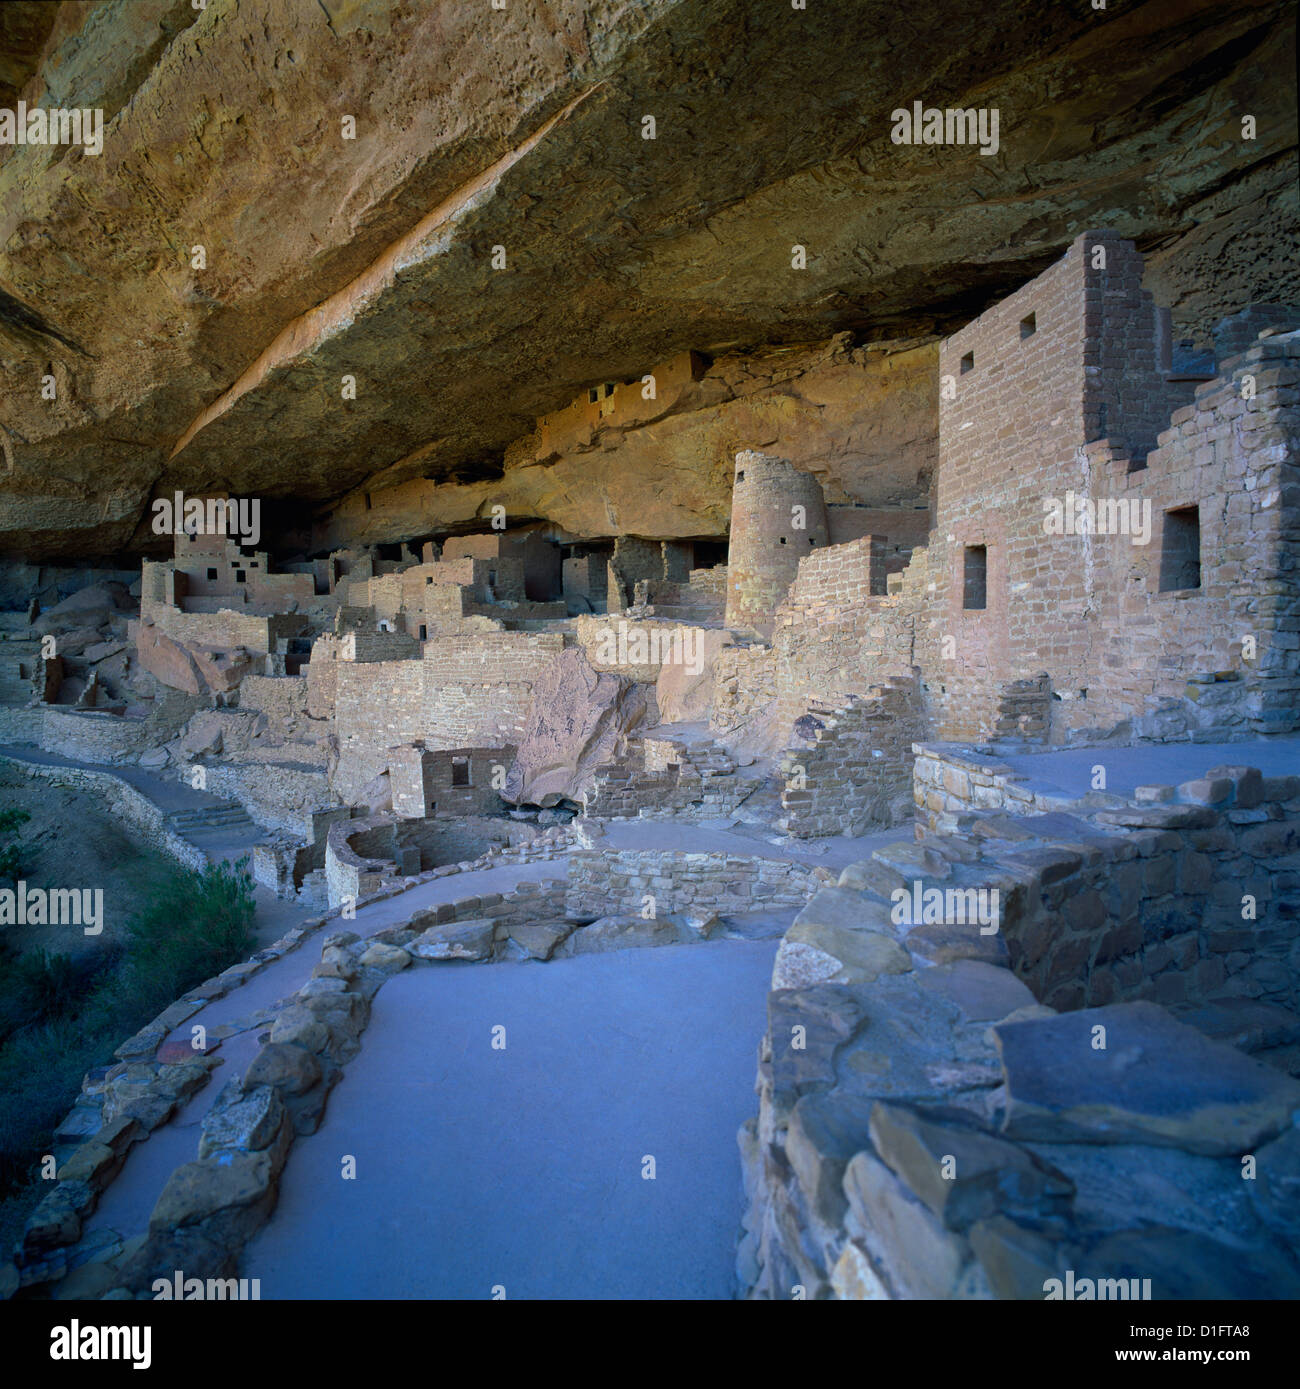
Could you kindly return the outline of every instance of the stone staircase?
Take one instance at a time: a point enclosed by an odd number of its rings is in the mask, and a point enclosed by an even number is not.
[[[237,801],[219,801],[207,806],[170,812],[165,818],[168,828],[197,847],[206,854],[219,843],[226,845],[259,842],[263,837],[263,832]]]

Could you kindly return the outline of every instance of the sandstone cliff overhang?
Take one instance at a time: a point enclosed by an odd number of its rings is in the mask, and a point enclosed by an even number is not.
[[[493,475],[504,447],[594,381],[632,378],[675,351],[818,340],[843,329],[871,339],[946,330],[1049,263],[1081,229],[1104,224],[1154,250],[1149,274],[1183,331],[1205,333],[1215,318],[1252,298],[1295,298],[1295,264],[1278,260],[1295,223],[1294,13],[1272,0],[1230,7],[1174,0],[1077,10],[1006,0],[945,10],[943,23],[912,23],[891,4],[822,0],[805,10],[725,0],[668,0],[496,11],[447,3],[413,8],[325,1],[266,14],[231,0],[112,0],[98,7],[62,6],[39,61],[29,33],[8,79],[25,100],[104,109],[104,152],[25,146],[0,149],[0,549],[37,559],[107,555],[146,544],[149,496],[209,488],[326,503],[365,483]],[[999,151],[892,144],[889,113],[914,101],[1000,111]],[[6,4],[9,28],[34,7]]]

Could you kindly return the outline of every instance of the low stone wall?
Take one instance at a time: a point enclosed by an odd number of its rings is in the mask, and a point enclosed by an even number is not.
[[[801,906],[820,884],[834,880],[826,869],[783,860],[750,857],[738,854],[596,849],[576,851],[569,856],[568,913],[573,916],[599,916],[642,911],[647,897],[653,897],[655,912],[714,912],[726,914],[777,906]]]
[[[407,924],[414,933],[450,923],[470,921],[495,923],[494,940],[496,945],[503,946],[510,931],[515,928],[532,926],[545,921],[560,921],[566,914],[567,885],[564,879],[519,883],[508,893],[491,893],[469,896],[414,913]]]
[[[1300,1282],[1291,1248],[1299,1231],[1292,1197],[1298,1132],[1290,1124],[1300,1083],[1142,1001],[1058,1015],[1040,1006],[1007,969],[965,958],[927,968],[906,956],[897,974],[772,992],[759,1066],[759,1113],[739,1134],[748,1205],[737,1263],[741,1295],[762,1299],[839,1299],[1296,1298]]]
[[[40,707],[24,707],[0,706],[0,743],[13,744],[31,744],[39,747],[44,713]]]
[[[28,762],[16,757],[3,756],[3,760],[28,777],[93,795],[111,817],[117,820],[132,839],[144,847],[164,853],[186,868],[201,872],[208,862],[202,851],[169,828],[164,813],[146,796],[112,773]]]
[[[41,705],[24,708],[0,707],[0,742],[31,744],[62,756],[107,765],[135,763],[139,755],[171,739],[205,701],[170,691],[147,719],[130,719],[105,712],[81,711],[59,706]]]
[[[388,816],[371,816],[336,822],[328,828],[325,855],[325,871],[330,905],[335,906],[379,891],[397,875],[397,867],[393,854],[395,847],[395,822]]]
[[[1264,778],[1256,768],[1223,766],[1183,785],[1140,788],[1146,804],[1014,818],[991,811],[952,816],[966,848],[966,862],[931,880],[921,866],[915,876],[927,886],[997,887],[1001,895],[1001,926],[1015,970],[1045,1003],[1068,1009],[1139,997],[1171,1005],[1223,993],[1300,1009],[1300,970],[1295,959],[1295,922],[1300,916],[1300,777]],[[999,789],[975,785],[974,793],[996,795]],[[924,842],[942,847],[946,836],[927,836]]]
[[[1017,772],[994,753],[983,753],[964,744],[917,743],[913,747],[915,758],[913,770],[914,801],[919,822],[931,830],[954,830],[959,815],[973,810],[1004,809],[1014,814],[1123,806],[1123,798],[1096,791],[1077,798],[1058,791],[1034,790],[1025,775]],[[1122,750],[1098,748],[1098,759]]]
[[[956,834],[934,833],[879,850],[812,898],[785,936],[777,956],[759,1070],[760,1114],[740,1131],[749,1206],[736,1267],[743,1292],[765,1298],[1035,1298],[1097,1296],[1096,1279],[1150,1280],[1130,1297],[1297,1297],[1300,1269],[1288,1251],[1300,1234],[1290,1187],[1299,1158],[1292,1119],[1300,1100],[1300,1036],[1293,926],[1300,914],[1300,778],[1262,778],[1256,768],[1216,768],[1201,780],[1149,791],[1153,805],[1014,817],[990,809],[961,816]]]
[[[393,851],[415,845],[422,825],[382,816],[336,821],[327,831],[324,863],[329,903],[334,907],[348,900],[391,890],[402,891],[413,884],[465,872],[479,871],[499,864],[547,861],[567,853],[575,838],[568,826],[552,826],[527,838],[524,834],[533,827],[483,819],[481,825],[502,824],[502,833],[519,835],[515,843],[492,844],[477,857],[422,870],[399,877],[396,859],[392,856],[371,858],[357,852],[349,842],[361,831],[380,835],[386,828],[392,831]],[[423,823],[431,836],[442,839],[455,849],[456,820],[441,821],[436,818]]]

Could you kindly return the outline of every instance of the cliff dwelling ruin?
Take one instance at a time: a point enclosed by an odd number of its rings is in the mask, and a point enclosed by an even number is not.
[[[323,0],[261,15],[234,0],[14,4],[0,10],[0,105],[103,111],[101,145],[0,144],[0,821],[1,1081],[59,1018],[83,1018],[46,979],[138,979],[150,890],[129,886],[131,861],[241,900],[248,927],[111,1042],[86,1040],[86,1073],[40,1124],[13,1098],[0,1289],[8,1300],[156,1298],[239,1278],[242,1297],[737,1297],[767,1300],[1289,1299],[1300,1295],[1300,338],[1293,11],[1279,5],[986,6],[880,38],[884,7],[824,0],[747,18],[742,4],[531,7]],[[499,1115],[537,1148],[539,1273],[504,1232],[529,1214],[486,1205],[516,1180]],[[577,1155],[608,1196],[606,1265],[570,1259],[597,1219],[567,1179]],[[42,906],[50,889],[104,890],[104,941]],[[387,1216],[330,1197],[340,1154],[358,1154]],[[407,1076],[424,1030],[465,1068]],[[648,1182],[681,1184],[639,1253]],[[972,139],[921,138],[922,110],[954,124]],[[182,910],[154,942],[199,938]]]

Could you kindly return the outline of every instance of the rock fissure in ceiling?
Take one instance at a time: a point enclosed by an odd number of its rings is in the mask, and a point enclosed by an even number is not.
[[[558,124],[603,84],[597,84],[576,96],[519,145],[510,150],[464,186],[454,191],[348,284],[313,309],[293,320],[217,400],[190,422],[168,457],[175,458],[199,431],[226,412],[241,397],[258,386],[272,371],[295,358],[308,356],[326,340],[350,326],[356,316],[393,284],[400,273],[445,249],[444,234],[466,210],[473,208],[505,173],[529,153]]]
[[[1293,10],[1272,0],[1246,0],[1229,12],[1211,0],[1115,0],[1105,13],[1008,0],[952,1],[938,27],[871,0],[822,0],[804,13],[732,0],[554,3],[543,12],[468,13],[464,5],[331,4],[276,12],[215,0],[199,18],[178,0],[110,1],[77,38],[82,71],[111,36],[126,55],[100,54],[115,92],[128,94],[103,158],[0,168],[0,284],[95,357],[71,362],[78,411],[48,409],[32,393],[50,348],[11,332],[18,354],[0,366],[0,408],[17,456],[0,489],[0,544],[48,557],[120,550],[152,489],[215,487],[323,503],[363,486],[482,476],[509,445],[593,380],[631,377],[683,347],[730,351],[817,340],[848,328],[866,340],[943,331],[1046,265],[1079,230],[1100,224],[1164,247],[1149,265],[1150,286],[1177,308],[1179,333],[1198,333],[1249,297],[1295,296],[1296,269],[1275,259],[1294,227]],[[427,237],[426,251],[331,325],[324,315],[438,204],[526,142],[538,118],[601,81],[609,86]],[[1004,142],[996,158],[888,142],[890,108],[912,101],[1000,107]],[[1241,111],[1257,115],[1260,137],[1248,146],[1233,134]],[[207,271],[190,272],[185,253],[199,239],[210,251]],[[485,273],[490,249],[505,242],[508,273]],[[339,402],[340,374],[357,374],[358,400]],[[338,117],[359,117],[355,144],[338,140]],[[791,243],[808,246],[808,271],[790,272]],[[52,478],[70,492],[40,520]],[[541,487],[530,506],[574,512]],[[660,119],[655,141],[639,138],[644,114]]]

